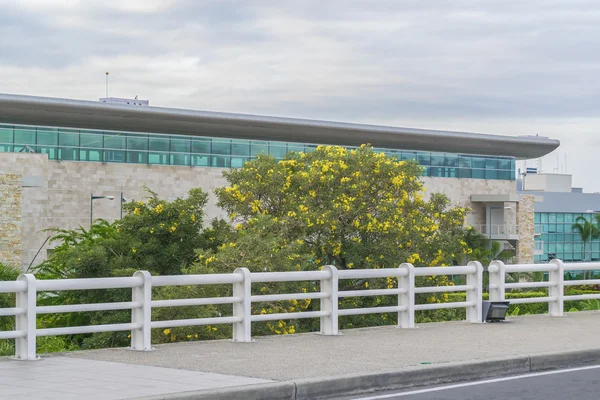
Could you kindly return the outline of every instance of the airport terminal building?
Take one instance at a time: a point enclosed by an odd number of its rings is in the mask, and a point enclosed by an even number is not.
[[[244,163],[262,153],[281,158],[289,151],[308,152],[321,143],[351,147],[369,143],[378,150],[405,160],[416,160],[424,169],[423,179],[428,193],[439,192],[446,194],[456,204],[469,207],[473,210],[465,222],[493,239],[502,241],[515,248],[518,262],[534,262],[534,197],[517,191],[515,160],[537,158],[549,153],[559,146],[559,141],[537,136],[517,137],[368,125],[152,107],[145,101],[121,99],[103,99],[97,102],[0,94],[0,261],[25,267],[43,261],[53,246],[44,243],[49,234],[44,229],[58,227],[66,229],[89,226],[93,203],[93,218],[119,219],[121,211],[119,198],[140,199],[145,196],[144,185],[166,199],[184,196],[190,188],[201,187],[212,195],[207,210],[209,217],[221,215],[211,190],[226,183],[221,174],[224,169],[241,167]]]

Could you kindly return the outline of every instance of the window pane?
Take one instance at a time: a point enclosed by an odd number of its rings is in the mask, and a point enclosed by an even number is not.
[[[126,137],[119,135],[115,135],[106,133],[104,137],[104,148],[108,150],[105,153],[105,161],[110,162],[125,162],[125,152],[118,149],[126,149]]]
[[[168,152],[169,150],[169,138],[167,137],[161,137],[151,136],[149,139],[149,150],[153,151]]]
[[[288,152],[304,152],[304,145],[300,144],[289,143],[288,146]]]
[[[11,127],[5,126],[1,126],[0,124],[0,152],[9,152],[13,151],[13,128]]]
[[[14,139],[15,143],[14,150],[16,152],[23,150],[21,149],[26,149],[26,146],[35,147],[36,134],[35,130],[22,128],[15,128],[14,133]]]
[[[269,153],[268,142],[264,141],[252,141],[251,144],[251,156],[256,156],[260,154],[263,154],[268,155]]]
[[[189,153],[190,151],[190,139],[183,138],[177,137],[171,137],[170,142],[170,150],[173,154],[173,152],[182,153]]]
[[[471,163],[472,159],[470,157],[464,156],[460,156],[458,159],[459,166],[463,168],[469,168],[472,166]]]
[[[58,133],[57,129],[51,130],[50,129],[46,130],[45,129],[43,130],[38,130],[37,135],[37,144],[40,145],[47,145],[56,146],[58,143]]]
[[[148,150],[148,138],[144,137],[135,137],[129,136],[131,137],[127,137],[127,149],[134,150]]]
[[[498,171],[496,170],[486,170],[485,173],[486,179],[498,179]]]
[[[461,178],[471,178],[472,176],[472,171],[471,169],[461,168],[458,171],[458,177]]]
[[[443,166],[445,161],[445,157],[442,155],[432,155],[431,158],[431,165],[436,166]]]
[[[65,146],[74,147],[79,146],[79,133],[77,132],[65,131],[61,130],[59,133],[59,145],[61,146]]]
[[[212,157],[212,167],[229,168],[230,166],[230,156],[216,156],[216,155]],[[214,148],[214,143],[213,146]]]
[[[498,169],[498,160],[496,159],[491,159],[489,158],[485,160],[485,167],[489,169]]]
[[[430,165],[431,163],[431,158],[430,154],[426,153],[421,153],[417,155],[417,159],[420,165]]]
[[[37,152],[48,155],[48,159],[53,160],[57,158],[57,154],[58,134],[58,130],[50,128],[39,128],[37,132],[37,144],[38,144],[36,148]]]
[[[416,152],[412,152],[402,151],[402,155],[401,159],[404,160],[415,160],[417,159],[417,155]]]
[[[150,164],[169,165],[169,140],[168,136],[149,135],[149,146],[148,163]]]
[[[126,139],[127,149],[132,150],[141,150],[139,151],[127,151],[127,163],[148,163],[148,155],[147,151],[148,147],[148,137],[132,136],[128,136]]]
[[[191,165],[191,158],[190,153],[191,143],[190,139],[179,137],[172,136],[170,140],[170,154],[169,159],[171,165]]]
[[[479,169],[473,169],[472,172],[472,177],[476,179],[485,179],[485,170]]]
[[[228,155],[232,154],[231,151],[231,142],[229,141],[222,141],[224,140],[214,141],[213,139],[212,146],[212,154]]]
[[[472,160],[472,164],[473,168],[476,168],[483,169],[486,167],[484,158],[473,158]]]
[[[198,139],[194,138],[191,145],[192,147],[191,152],[197,154],[202,154],[207,155],[211,154],[211,139],[206,138],[202,138]]]
[[[278,142],[270,142],[269,151],[270,155],[274,157],[279,159],[284,157],[287,152],[287,147],[286,143]]]
[[[238,157],[232,156],[231,159],[231,168],[241,168],[246,161],[250,160],[250,158],[248,157]]]
[[[98,148],[102,148],[103,140],[103,135],[100,133],[81,133],[80,136],[80,147]]]
[[[95,149],[83,148],[79,150],[80,161],[104,161],[102,160],[102,156],[103,152],[99,149]]]

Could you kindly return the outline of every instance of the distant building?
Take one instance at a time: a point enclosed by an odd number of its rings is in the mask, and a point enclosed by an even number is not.
[[[523,195],[533,195],[535,200],[534,209],[535,235],[535,262],[546,262],[553,259],[559,259],[569,262],[600,260],[600,239],[594,240],[588,244],[585,256],[583,252],[583,243],[580,236],[574,232],[572,227],[578,217],[582,216],[591,221],[594,215],[600,213],[600,193],[584,193],[582,188],[572,188],[572,175],[541,173],[537,170],[536,173],[527,173],[517,182],[519,193]]]
[[[402,160],[414,160],[423,167],[423,181],[428,193],[445,193],[454,204],[472,209],[465,222],[492,239],[511,243],[520,262],[533,262],[534,229],[533,214],[533,196],[519,198],[516,186],[516,160],[539,158],[559,147],[559,141],[537,136],[518,137],[358,124],[154,107],[150,107],[147,100],[106,98],[97,102],[0,94],[0,260],[27,267],[35,257],[33,265],[45,259],[53,247],[43,244],[49,234],[45,229],[56,227],[67,229],[89,226],[92,202],[93,217],[114,220],[120,217],[120,196],[138,201],[147,195],[142,187],[150,188],[163,198],[183,196],[192,188],[201,187],[211,195],[206,210],[209,218],[224,215],[217,206],[213,190],[226,184],[221,172],[230,168],[239,168],[262,153],[281,159],[288,152],[311,152],[320,144],[339,145],[350,148],[368,143],[377,150]],[[106,201],[109,196],[118,201]]]

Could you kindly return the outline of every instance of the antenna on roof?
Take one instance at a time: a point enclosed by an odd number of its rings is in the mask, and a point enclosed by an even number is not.
[[[108,98],[108,80],[109,72],[104,73],[106,74],[106,98]]]

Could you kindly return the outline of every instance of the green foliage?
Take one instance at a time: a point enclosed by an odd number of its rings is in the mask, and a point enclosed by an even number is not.
[[[208,195],[200,189],[192,189],[187,198],[179,198],[173,201],[160,200],[151,190],[146,202],[140,201],[125,204],[124,208],[127,212],[123,219],[112,224],[102,220],[96,220],[89,231],[82,227],[74,230],[54,229],[55,235],[52,239],[61,243],[55,250],[52,256],[38,267],[36,274],[43,278],[81,278],[118,276],[120,271],[131,271],[145,269],[155,274],[180,274],[183,267],[190,265],[195,258],[194,249],[206,246],[202,223]]]
[[[123,206],[127,214],[123,219],[112,224],[102,220],[96,220],[89,230],[82,227],[74,230],[55,229],[52,240],[60,242],[50,258],[35,269],[38,279],[117,277],[130,276],[137,270],[144,269],[155,275],[166,274],[181,274],[196,258],[195,249],[215,248],[216,237],[222,235],[223,224],[216,221],[211,229],[205,230],[202,225],[207,196],[201,189],[192,189],[186,198],[179,198],[172,201],[161,200],[151,190],[145,201],[132,202]],[[114,289],[108,290],[67,291],[42,294],[38,299],[39,305],[74,304],[108,302],[123,302],[131,300],[131,289]],[[37,321],[40,327],[76,326],[130,322],[130,311],[103,312],[69,313],[45,316]],[[84,348],[123,346],[128,344],[127,333],[117,332],[88,335],[72,335],[67,337],[66,347],[73,346]]]
[[[589,221],[583,216],[578,216],[575,222],[572,226],[573,231],[579,235],[583,243],[583,260],[585,261],[587,257],[587,253],[586,248],[589,241],[600,238],[600,231],[599,227],[600,223],[600,219],[596,219],[596,223]],[[585,278],[585,272],[584,274],[584,280]]]
[[[14,267],[10,266],[6,264],[0,263],[0,281],[12,281],[16,280],[20,273],[20,270]],[[0,293],[0,308],[10,308],[15,307],[15,293]],[[14,317],[0,317],[0,331],[13,330],[14,328]],[[0,348],[0,355],[2,351]]]
[[[451,265],[466,249],[462,226],[466,209],[449,207],[449,200],[443,196],[435,194],[427,202],[423,198],[423,187],[419,177],[422,169],[416,163],[397,160],[366,146],[350,151],[340,147],[321,147],[310,153],[290,153],[279,163],[273,157],[261,156],[238,169],[224,172],[229,186],[216,190],[220,205],[238,225],[238,235],[232,236],[231,243],[236,243],[240,235],[249,236],[264,232],[276,232],[270,248],[263,252],[253,251],[253,259],[268,260],[280,251],[291,253],[287,260],[280,260],[286,265],[269,263],[271,267],[285,270],[300,269],[313,269],[330,264],[342,269],[351,268],[394,268],[407,260],[418,266],[439,265]],[[227,270],[234,266],[253,266],[254,262],[242,250],[224,248],[216,254],[205,254],[206,258],[214,256],[214,262]]]
[[[468,209],[451,206],[445,196],[434,193],[425,201],[420,167],[416,163],[401,161],[376,152],[368,146],[349,151],[341,147],[321,146],[310,153],[290,153],[280,162],[265,155],[248,162],[240,169],[224,172],[229,185],[216,190],[220,206],[227,212],[235,227],[221,236],[222,243],[219,247],[198,251],[199,260],[190,271],[194,273],[228,273],[239,267],[246,267],[252,271],[299,271],[316,270],[325,265],[335,265],[338,269],[393,268],[407,261],[419,267],[453,265],[469,250],[464,238],[463,220]],[[270,313],[318,310],[318,302],[299,301],[267,303],[256,307],[262,313]],[[396,279],[343,280],[339,290],[397,287]],[[261,294],[311,291],[314,285],[309,282],[263,284]],[[368,315],[342,318],[341,326],[364,326],[393,322],[393,316]],[[314,330],[314,320],[287,323],[283,321],[266,325],[272,332],[285,334],[301,330]],[[343,299],[342,306],[350,308],[393,305],[393,297]],[[417,285],[448,284],[447,277],[441,276],[434,279],[418,278]],[[432,296],[419,295],[418,301],[428,302],[444,301],[444,294]]]
[[[492,241],[491,246],[489,238],[470,227],[465,230],[465,241],[467,244],[468,248],[472,249],[472,253],[464,256],[463,263],[465,264],[470,261],[479,261],[484,265],[488,265],[495,260],[506,261],[513,257],[514,253],[510,251],[502,249],[500,242]]]

